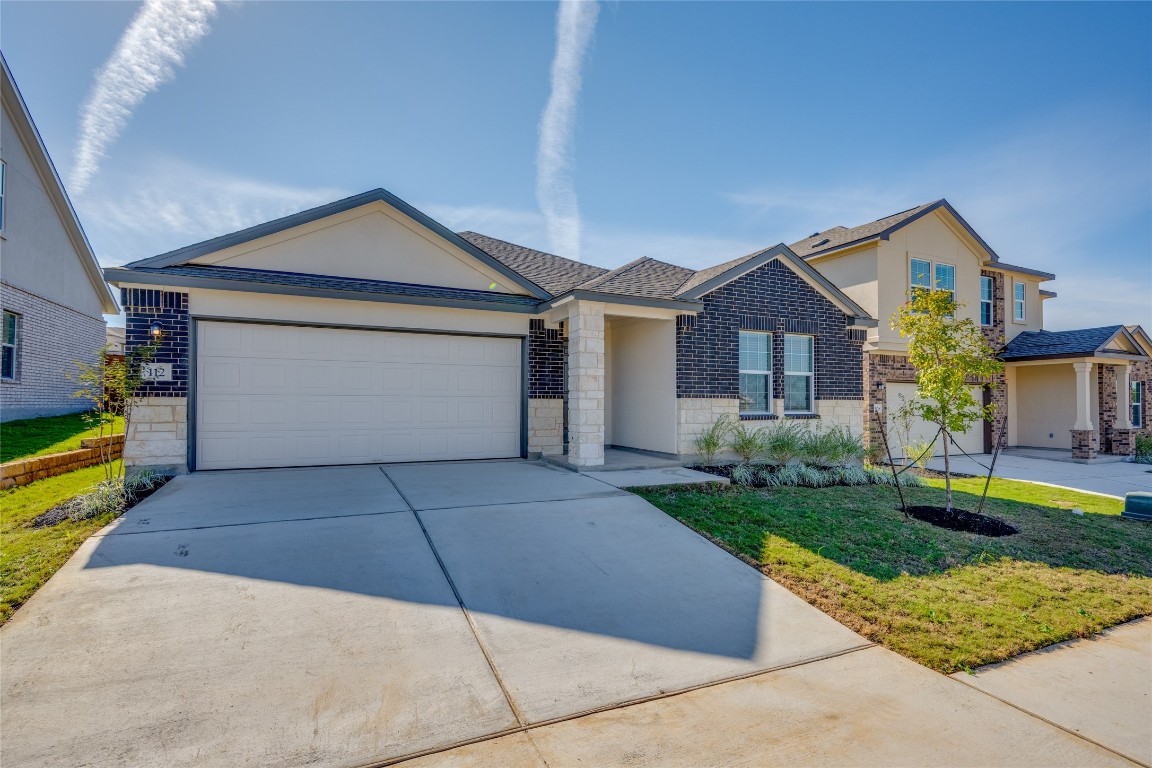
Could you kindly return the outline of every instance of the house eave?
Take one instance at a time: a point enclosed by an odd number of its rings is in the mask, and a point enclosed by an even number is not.
[[[681,311],[685,313],[694,313],[703,311],[704,307],[702,302],[635,296],[600,292],[582,289],[575,289],[561,294],[539,304],[538,309],[542,312],[552,309],[573,300],[591,301],[609,304],[618,304],[675,310]]]
[[[119,267],[105,269],[105,278],[114,285],[135,284],[165,286],[304,297],[432,306],[459,309],[469,309],[529,314],[537,314],[537,304],[512,304],[501,302],[441,297],[418,296],[382,291],[362,291],[292,285],[181,275]]]

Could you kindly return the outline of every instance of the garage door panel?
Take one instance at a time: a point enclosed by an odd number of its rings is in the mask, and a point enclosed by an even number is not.
[[[511,339],[203,322],[198,325],[197,427],[196,460],[199,469],[317,465],[340,463],[515,457],[520,455],[521,381],[520,341]]]

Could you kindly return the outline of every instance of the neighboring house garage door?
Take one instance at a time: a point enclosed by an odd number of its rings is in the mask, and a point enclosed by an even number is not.
[[[906,401],[911,401],[915,396],[917,386],[913,383],[888,382],[886,385],[889,422],[888,426],[892,452],[895,456],[903,457],[905,445],[914,447],[930,440],[936,435],[938,426],[919,419],[912,419],[906,436],[902,425],[895,420],[895,415]],[[958,445],[970,454],[984,453],[984,432],[983,421],[977,421],[967,433],[952,435]],[[935,443],[934,455],[944,455],[943,437]],[[971,387],[972,393],[978,403],[982,403],[980,387]],[[954,455],[958,454],[954,446],[950,446],[950,452]],[[923,448],[911,457],[913,458],[920,452]]]
[[[199,321],[197,325],[195,469],[217,469],[517,457],[521,455],[521,340],[510,338]]]

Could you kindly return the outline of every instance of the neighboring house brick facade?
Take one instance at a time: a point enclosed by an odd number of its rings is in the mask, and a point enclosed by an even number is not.
[[[0,302],[4,311],[18,315],[18,325],[14,379],[0,379],[0,394],[5,420],[71,413],[90,408],[92,403],[73,397],[79,386],[74,377],[79,371],[77,363],[95,364],[105,340],[105,324],[102,318],[95,318],[5,283],[0,283]]]

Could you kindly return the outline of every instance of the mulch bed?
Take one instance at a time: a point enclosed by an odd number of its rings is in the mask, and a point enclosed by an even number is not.
[[[1019,533],[1018,529],[1001,520],[981,514],[959,510],[948,511],[945,507],[931,506],[909,506],[907,510],[908,514],[918,520],[953,531],[965,532],[992,537],[1001,537]]]
[[[78,499],[83,497],[75,497],[39,515],[28,523],[28,527],[39,528],[53,526],[72,519],[72,513],[79,508]],[[159,478],[152,488],[143,489],[135,493],[127,494],[124,507],[117,512],[117,516],[121,515],[156,492],[173,478]]]

